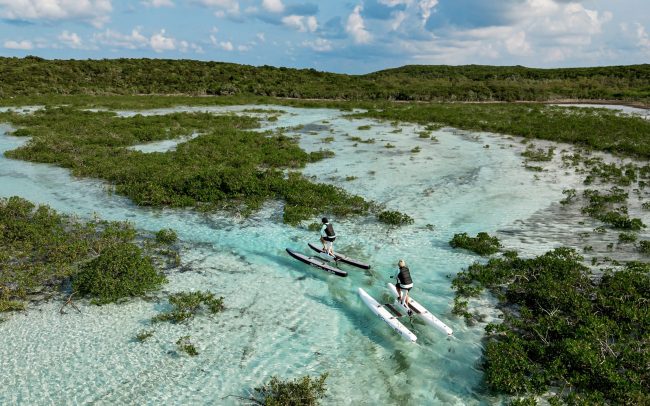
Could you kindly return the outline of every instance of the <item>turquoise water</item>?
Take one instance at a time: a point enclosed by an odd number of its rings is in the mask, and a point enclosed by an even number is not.
[[[27,313],[14,315],[0,325],[0,404],[53,404],[76,403],[119,404],[238,404],[237,399],[228,395],[246,396],[246,390],[267,380],[272,375],[289,377],[329,372],[327,404],[485,404],[499,402],[480,391],[481,372],[475,367],[481,352],[482,325],[469,327],[450,313],[453,296],[449,278],[478,258],[450,248],[447,243],[454,233],[516,229],[524,233],[531,218],[546,227],[563,221],[544,216],[562,197],[562,190],[577,185],[578,179],[557,168],[538,174],[523,170],[519,143],[503,136],[446,129],[433,132],[438,141],[418,138],[419,125],[401,124],[402,133],[391,133],[397,127],[371,120],[350,120],[337,110],[280,108],[286,112],[275,122],[263,120],[263,129],[291,128],[305,150],[332,149],[337,156],[308,166],[303,173],[318,181],[332,183],[414,217],[415,225],[395,229],[377,223],[373,218],[333,219],[339,237],[335,249],[373,264],[369,272],[348,267],[349,278],[337,278],[287,257],[285,247],[308,253],[307,241],[317,242],[317,233],[281,224],[282,203],[273,201],[249,218],[180,210],[158,210],[136,207],[126,199],[110,193],[101,181],[73,179],[65,169],[0,158],[0,196],[18,195],[79,217],[97,215],[110,220],[129,220],[142,230],[175,229],[186,246],[182,254],[187,272],[173,272],[163,292],[206,289],[225,297],[226,311],[213,318],[198,318],[188,326],[158,325],[153,338],[142,344],[134,341],[135,334],[149,327],[147,320],[165,308],[162,293],[157,301],[134,300],[126,304],[97,307],[81,303],[82,313],[59,314],[60,302],[33,305]],[[417,345],[407,343],[373,315],[355,294],[360,285],[376,298],[388,299],[386,285],[398,259],[405,258],[417,283],[412,295],[456,332],[451,339],[423,324],[409,325],[418,337]],[[525,254],[560,245],[553,235],[528,240],[505,234],[506,240]],[[201,354],[192,358],[175,354],[175,340],[189,333]],[[152,110],[144,114],[164,114],[169,111],[203,111],[238,114],[249,106]],[[27,140],[0,135],[0,153],[17,147]],[[374,144],[356,143],[349,137],[375,138]],[[489,321],[497,315],[483,302]],[[371,125],[371,130],[359,131],[361,125]],[[10,128],[0,127],[1,135]]]

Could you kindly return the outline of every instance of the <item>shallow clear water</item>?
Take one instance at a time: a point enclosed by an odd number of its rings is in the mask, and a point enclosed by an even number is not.
[[[474,366],[480,355],[483,326],[468,327],[450,313],[453,296],[449,277],[478,258],[450,248],[447,243],[454,233],[505,230],[547,211],[578,178],[564,177],[562,171],[534,174],[523,169],[518,143],[501,136],[444,129],[434,133],[438,141],[418,138],[419,125],[401,124],[402,133],[390,133],[396,128],[373,120],[349,120],[338,110],[282,108],[285,112],[276,122],[263,121],[263,129],[305,127],[293,130],[305,150],[332,149],[337,156],[308,166],[303,173],[319,181],[331,183],[413,216],[415,225],[394,229],[376,223],[373,218],[333,219],[339,237],[335,249],[373,264],[369,272],[347,267],[349,278],[337,278],[291,259],[283,252],[286,247],[308,253],[307,241],[317,242],[317,234],[281,224],[282,203],[270,203],[249,219],[231,218],[223,214],[203,214],[182,210],[156,210],[134,206],[126,199],[109,193],[100,181],[73,179],[65,169],[0,158],[0,196],[17,195],[84,218],[96,214],[108,220],[128,220],[144,231],[172,227],[187,245],[182,260],[192,271],[173,273],[163,291],[209,290],[226,298],[226,311],[213,318],[198,318],[188,326],[159,325],[150,341],[141,344],[134,341],[135,334],[149,327],[148,320],[164,308],[164,299],[98,307],[81,303],[82,313],[59,314],[60,302],[39,305],[0,324],[0,403],[57,404],[68,403],[128,404],[237,404],[235,396],[275,375],[288,377],[329,372],[327,404],[482,404],[496,402],[478,390],[482,373]],[[387,299],[386,284],[399,257],[410,265],[416,285],[412,295],[454,330],[451,340],[423,323],[411,326],[419,341],[414,345],[403,341],[365,307],[355,292],[360,285],[375,297]],[[557,244],[551,234],[532,241],[512,240],[524,254]],[[189,333],[201,354],[193,358],[175,354],[175,340]],[[232,107],[163,109],[144,113],[161,114],[170,111],[242,112],[247,106]],[[15,148],[26,140],[0,135],[0,152]],[[374,144],[355,143],[349,136],[376,139]],[[359,131],[361,125],[371,125],[371,130]]]
[[[650,110],[648,109],[628,106],[623,105],[609,104],[596,104],[574,103],[564,103],[560,104],[552,104],[556,106],[567,107],[596,108],[601,108],[619,111],[624,114],[628,115],[632,115],[641,117],[645,119],[650,119]]]

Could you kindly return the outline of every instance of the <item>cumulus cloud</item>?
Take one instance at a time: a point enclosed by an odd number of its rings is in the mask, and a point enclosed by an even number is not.
[[[78,34],[74,33],[75,32],[71,33],[66,30],[61,33],[57,38],[61,43],[70,48],[77,49],[83,48],[82,41]]]
[[[310,48],[317,52],[327,52],[333,49],[331,41],[326,39],[321,38],[317,38],[317,39],[312,41],[308,40],[302,42],[302,46]]]
[[[504,41],[506,48],[510,54],[517,55],[529,55],[531,52],[531,48],[530,44],[526,40],[526,33],[523,31],[518,31],[512,35]]]
[[[155,52],[160,53],[164,51],[170,51],[176,49],[175,39],[171,37],[165,36],[165,31],[163,28],[161,31],[155,34],[151,37],[149,42],[151,47]]]
[[[232,42],[228,41],[224,41],[219,43],[219,47],[224,50],[227,51],[233,51],[234,49]]]
[[[109,21],[112,10],[111,0],[0,0],[0,18],[16,21],[37,21],[42,20],[49,21],[72,20],[77,20],[88,22],[99,28]]]
[[[99,44],[111,47],[130,49],[137,49],[146,47],[149,43],[149,39],[140,33],[140,28],[134,28],[130,34],[124,34],[108,29],[101,33],[97,33],[93,35],[93,41]]]
[[[262,3],[262,7],[266,10],[273,13],[282,13],[285,9],[284,5],[281,0],[263,0]]]
[[[150,49],[157,53],[162,53],[168,51],[172,51],[189,52],[193,51],[200,54],[204,52],[203,48],[195,43],[185,40],[180,40],[168,35],[164,29],[161,30],[149,36],[142,34],[142,27],[136,27],[129,34],[124,34],[113,30],[107,29],[103,32],[95,33],[90,41],[91,45],[95,47],[100,46],[116,49],[141,50]]]
[[[142,2],[145,6],[150,7],[156,8],[165,7],[173,7],[174,5],[173,1],[171,0],[143,0]]]
[[[369,0],[356,8],[348,18],[345,30],[356,43],[368,43],[372,34],[372,47],[384,53],[388,48],[393,49],[403,58],[434,63],[476,63],[484,59],[486,64],[497,58],[509,57],[509,63],[525,63],[530,55],[538,55],[540,61],[560,61],[580,55],[594,60],[605,52],[602,44],[597,48],[594,42],[601,38],[608,23],[614,19],[613,14],[605,9],[592,9],[587,2],[556,0],[501,0],[497,2],[488,2],[484,0],[457,0],[441,2],[437,0]],[[373,17],[370,28],[366,28],[362,17],[366,15],[366,6],[374,7],[375,16],[379,15],[378,10],[382,10],[384,18]],[[629,30],[630,41],[642,44],[645,33],[636,35]]]
[[[370,42],[372,38],[370,34],[366,29],[364,21],[361,15],[362,6],[358,5],[354,9],[352,13],[348,17],[347,22],[345,30],[353,39],[356,44],[365,44]]]
[[[318,28],[318,24],[317,20],[315,16],[289,15],[282,18],[281,20],[284,25],[297,30],[300,32],[314,32]]]
[[[223,17],[227,15],[236,16],[240,14],[240,6],[239,1],[235,0],[195,0],[198,4],[206,7],[215,9],[215,15],[218,17]]]
[[[644,26],[639,23],[636,23],[636,33],[638,41],[637,44],[639,47],[643,48],[648,51],[650,51],[650,38],[648,34],[645,30]]]
[[[431,15],[432,11],[432,9],[438,4],[438,0],[420,0],[418,4],[422,18],[422,19],[425,24]]]
[[[33,45],[31,41],[27,40],[16,41],[10,40],[4,42],[4,48],[16,50],[29,50],[33,49]]]

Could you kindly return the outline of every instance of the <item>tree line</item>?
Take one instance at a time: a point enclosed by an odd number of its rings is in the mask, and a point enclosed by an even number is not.
[[[295,69],[282,67],[241,65],[232,63],[158,59],[50,60],[30,56],[23,58],[0,58],[0,97],[79,94],[92,95],[121,94],[247,95],[298,98],[360,100],[449,101],[541,101],[564,99],[603,99],[647,102],[650,98],[650,64],[584,68],[538,69],[519,66],[481,66],[412,65],[361,75],[351,75],[322,72],[311,69]]]

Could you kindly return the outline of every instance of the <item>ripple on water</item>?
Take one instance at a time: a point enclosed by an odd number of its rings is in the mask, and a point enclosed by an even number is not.
[[[406,212],[416,220],[412,226],[395,229],[378,225],[372,218],[336,219],[337,249],[374,265],[371,271],[349,269],[349,278],[336,278],[287,257],[285,247],[308,252],[307,241],[317,241],[316,233],[280,224],[282,203],[270,202],[249,219],[232,218],[223,213],[205,214],[180,210],[138,208],[122,197],[107,193],[103,182],[73,179],[65,169],[0,158],[0,196],[20,195],[64,212],[89,217],[96,213],[106,220],[128,220],[141,229],[154,231],[171,226],[189,247],[182,253],[186,272],[171,274],[164,291],[209,290],[225,298],[226,311],[214,317],[197,318],[188,325],[156,324],[154,337],[140,344],[133,339],[139,331],[151,328],[147,320],[167,307],[163,292],[152,301],[138,300],[119,305],[95,306],[80,303],[82,313],[58,314],[59,302],[39,305],[0,324],[0,360],[4,383],[0,387],[0,403],[42,404],[81,403],[113,404],[190,403],[236,404],[236,397],[274,375],[287,377],[328,372],[328,404],[481,404],[494,401],[478,391],[481,375],[475,364],[481,352],[482,326],[470,327],[450,314],[453,295],[449,279],[477,257],[449,248],[448,241],[455,232],[501,231],[507,242],[527,254],[551,246],[563,229],[564,220],[551,203],[562,199],[562,190],[578,183],[577,179],[564,177],[559,169],[536,175],[523,169],[518,146],[500,136],[443,129],[433,132],[439,142],[417,137],[421,126],[406,124],[400,134],[388,123],[343,118],[340,111],[322,109],[284,108],[276,122],[263,122],[263,130],[304,126],[319,136],[296,133],[304,150],[332,149],[336,157],[308,165],[303,172],[317,181],[336,184],[392,209]],[[452,340],[417,322],[411,327],[419,337],[417,345],[404,342],[371,313],[355,294],[360,285],[380,300],[388,300],[385,285],[399,257],[407,260],[417,284],[414,296],[456,331]],[[201,354],[195,358],[177,354],[174,342],[189,333]],[[241,112],[251,106],[164,109],[141,113],[162,114],[173,111]],[[0,151],[16,148],[27,140],[0,135]],[[356,144],[345,134],[378,140],[373,144]],[[369,130],[357,131],[361,125],[371,125]],[[489,301],[480,309],[490,312]],[[324,145],[323,136],[335,138]]]

